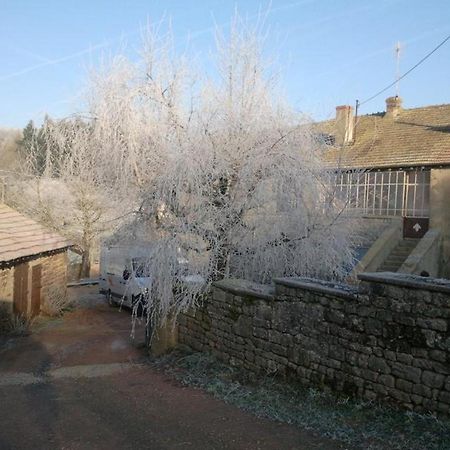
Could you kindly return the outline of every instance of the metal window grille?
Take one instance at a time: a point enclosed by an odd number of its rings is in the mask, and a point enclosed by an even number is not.
[[[412,217],[429,217],[430,170],[408,170],[386,171],[344,172],[338,174],[337,183],[339,197],[346,202],[348,207],[360,210],[363,214]]]

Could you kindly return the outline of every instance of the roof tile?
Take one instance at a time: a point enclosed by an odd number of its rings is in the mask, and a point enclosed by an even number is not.
[[[344,168],[396,168],[401,167],[450,165],[450,105],[438,105],[418,108],[401,110],[397,118],[380,115],[368,115],[358,117],[355,131],[356,135],[354,143],[342,147],[332,146],[326,155],[327,162],[331,165]],[[335,131],[335,120],[317,123],[315,127],[323,133],[334,135]]]
[[[3,204],[0,204],[0,263],[9,261],[24,257],[31,256],[68,247],[72,245],[68,240],[54,232],[49,231],[33,220],[29,219],[13,209]]]

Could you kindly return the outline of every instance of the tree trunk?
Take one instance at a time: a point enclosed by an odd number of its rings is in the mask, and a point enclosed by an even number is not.
[[[90,276],[90,268],[91,264],[90,257],[90,250],[89,248],[85,248],[82,254],[82,261],[80,271],[80,278],[89,278]]]

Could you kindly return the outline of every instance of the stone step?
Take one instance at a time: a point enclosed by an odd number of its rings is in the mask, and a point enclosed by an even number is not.
[[[406,257],[404,256],[399,256],[389,255],[385,260],[383,264],[397,264],[401,265],[402,264],[406,261]]]
[[[400,267],[388,265],[383,265],[377,270],[380,272],[397,272],[399,268]]]

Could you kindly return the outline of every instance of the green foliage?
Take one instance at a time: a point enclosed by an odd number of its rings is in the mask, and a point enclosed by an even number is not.
[[[45,169],[47,151],[46,147],[44,126],[37,128],[34,124],[31,119],[23,130],[23,137],[18,143],[18,149],[22,158],[30,164],[33,175],[42,175]]]
[[[85,132],[89,132],[90,129],[88,124],[79,119],[72,121],[64,121],[66,120],[55,121],[46,116],[43,123],[38,129],[31,119],[23,130],[22,135],[22,139],[18,141],[18,146],[19,154],[26,163],[32,175],[39,176],[46,174],[53,177],[58,177],[62,166],[70,157],[73,153],[72,148],[73,144],[73,140],[77,131]],[[73,164],[75,170],[77,169],[75,160]]]
[[[154,361],[154,365],[165,370],[184,384],[204,389],[212,395],[258,416],[298,426],[304,429],[312,430],[321,436],[343,442],[354,448],[372,450],[388,449],[393,450],[442,450],[450,448],[450,421],[431,416],[401,411],[372,402],[359,401],[290,383],[271,377],[256,378],[248,373],[223,364],[205,353],[185,353],[177,352]]]

